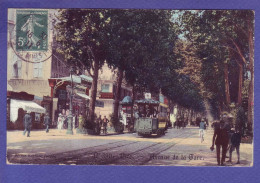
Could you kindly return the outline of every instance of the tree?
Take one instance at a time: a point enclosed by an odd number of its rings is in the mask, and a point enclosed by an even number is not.
[[[118,78],[116,94],[115,98],[114,117],[116,120],[118,117],[118,109],[120,96],[120,92],[123,76],[124,74],[126,80],[135,88],[144,88],[144,90],[155,91],[159,92],[164,72],[167,68],[167,63],[172,60],[173,52],[172,53],[173,47],[176,37],[174,34],[172,27],[172,23],[170,20],[171,15],[170,11],[162,10],[110,10],[111,16],[109,38],[109,52],[107,62],[113,67],[118,69]]]
[[[98,71],[103,65],[106,58],[107,51],[106,47],[107,39],[107,26],[109,23],[109,17],[106,16],[108,10],[96,9],[86,9],[82,10],[72,9],[67,9],[65,10],[59,10],[59,13],[57,17],[59,21],[56,26],[57,33],[56,37],[58,44],[58,52],[64,55],[65,61],[77,67],[83,67],[87,70],[89,74],[93,79],[91,89],[90,112],[89,120],[92,122],[94,121],[95,108],[95,104],[97,91],[97,87]]]
[[[203,73],[204,83],[207,89],[212,95],[210,99],[214,104],[218,106],[219,111],[228,110],[231,99],[234,100],[234,97],[230,97],[230,91],[237,87],[236,102],[241,105],[241,101],[244,73],[248,71],[253,74],[253,68],[249,66],[253,63],[253,28],[254,24],[253,20],[255,12],[247,10],[221,10],[217,11],[213,10],[214,11],[176,11],[179,15],[178,20],[179,24],[181,24],[180,28],[183,33],[183,37],[192,42],[197,49],[197,53],[203,64]],[[229,79],[231,72],[234,68],[238,68],[239,72],[233,74],[237,74],[238,82],[231,83]],[[249,104],[249,108],[252,103],[252,98],[248,97],[251,104]],[[252,77],[251,82],[253,79],[253,75],[249,75]],[[252,95],[252,91],[248,92],[253,96]],[[233,64],[235,61],[236,65]]]

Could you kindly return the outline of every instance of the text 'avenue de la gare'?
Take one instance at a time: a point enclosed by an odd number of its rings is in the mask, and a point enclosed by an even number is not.
[[[185,154],[175,155],[177,154],[169,155],[162,155],[150,154],[150,159],[157,160],[204,160],[204,157],[203,156],[199,156],[194,154],[183,155]]]

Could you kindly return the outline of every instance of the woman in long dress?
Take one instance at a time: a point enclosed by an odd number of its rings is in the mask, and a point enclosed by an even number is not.
[[[63,125],[63,121],[64,121],[61,113],[60,112],[58,119],[58,128],[60,132],[61,130]]]

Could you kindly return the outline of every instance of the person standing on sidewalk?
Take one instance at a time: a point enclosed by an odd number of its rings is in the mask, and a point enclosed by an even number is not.
[[[46,133],[50,132],[49,131],[49,125],[51,124],[51,120],[47,112],[44,117],[44,124],[46,128]]]
[[[103,134],[107,134],[107,125],[109,121],[106,117],[105,115],[102,121],[103,133]]]
[[[217,161],[218,165],[224,166],[224,162],[225,162],[227,148],[229,140],[228,134],[228,130],[225,125],[225,123],[222,119],[219,124],[220,125],[216,125],[214,132],[212,143],[211,150],[215,149],[214,148],[214,144],[216,145]],[[220,162],[220,160],[220,148],[222,148],[222,157]]]
[[[23,135],[25,135],[27,131],[27,137],[30,137],[31,126],[32,124],[32,119],[30,115],[30,111],[27,111],[23,119],[23,121],[25,129],[23,133]]]
[[[58,128],[60,132],[61,132],[61,131],[63,124],[63,118],[61,113],[60,112],[58,119]]]

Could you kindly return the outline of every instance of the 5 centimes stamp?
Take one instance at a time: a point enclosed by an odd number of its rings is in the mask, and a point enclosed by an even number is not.
[[[12,10],[14,18],[14,28],[10,30],[9,41],[10,45],[14,52],[20,60],[27,62],[35,63],[44,62],[50,59],[52,52],[52,40],[50,40],[50,29],[52,22],[50,17],[49,10],[35,9],[15,9],[17,10]]]
[[[16,50],[19,51],[25,51],[23,50],[32,51],[47,51],[48,45],[48,11],[46,10],[17,10],[16,13]]]

